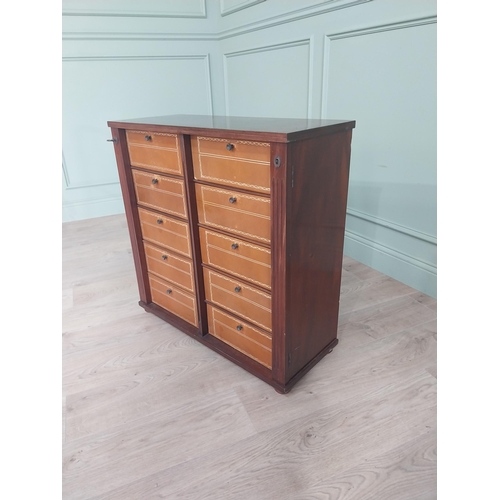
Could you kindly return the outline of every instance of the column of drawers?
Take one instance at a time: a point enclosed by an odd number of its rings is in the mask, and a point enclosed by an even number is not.
[[[130,130],[126,131],[127,143],[141,232],[152,302],[167,310],[198,328],[198,311],[195,293],[194,271],[185,185],[181,155],[178,136],[174,134]]]
[[[199,230],[209,334],[217,338],[268,368],[272,368],[271,273],[270,169],[270,143],[193,136],[191,140]]]

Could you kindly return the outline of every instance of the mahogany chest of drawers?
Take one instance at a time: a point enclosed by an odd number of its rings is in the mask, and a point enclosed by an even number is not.
[[[316,363],[336,345],[352,129],[355,121],[248,118],[176,115],[143,119],[107,122],[111,128],[139,287],[140,305],[273,386],[278,392],[285,393]]]

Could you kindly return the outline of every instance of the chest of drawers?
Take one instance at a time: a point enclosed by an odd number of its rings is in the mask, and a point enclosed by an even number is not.
[[[315,364],[337,344],[337,330],[351,142],[355,121],[282,119],[177,115],[171,116],[108,122],[112,134],[137,276],[141,306],[273,386],[278,392],[285,393]]]

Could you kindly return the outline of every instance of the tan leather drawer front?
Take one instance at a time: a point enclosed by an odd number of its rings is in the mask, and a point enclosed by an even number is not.
[[[209,269],[204,268],[205,291],[207,300],[255,324],[260,327],[270,331],[272,330],[271,314],[271,295],[240,281],[226,277]]]
[[[271,336],[251,326],[245,322],[237,320],[224,312],[209,305],[207,305],[209,328],[209,333],[219,339],[241,352],[267,367],[271,369],[272,363],[272,341]]]
[[[180,217],[187,218],[187,213],[184,184],[184,180],[170,178],[157,174],[153,174],[132,169],[136,196],[138,204],[176,215]]]
[[[207,225],[266,243],[270,243],[270,198],[256,195],[254,196],[217,188],[196,184],[196,197],[198,210],[199,222]]]
[[[191,248],[189,232],[189,227],[187,222],[178,221],[164,215],[161,215],[142,208],[138,208],[143,239],[151,242],[179,253],[191,259]]]
[[[252,283],[268,289],[271,289],[271,253],[270,249],[256,245],[212,231],[203,228],[199,228],[202,257],[202,261],[209,265],[229,273],[239,278],[246,279]]]
[[[174,134],[158,133],[154,133],[146,131],[126,131],[130,163],[133,166],[141,167],[182,176],[183,172],[182,163],[177,136]]]
[[[192,137],[191,141],[193,156],[194,174],[196,179],[269,194],[270,190],[270,144],[266,143],[198,137]]]
[[[198,325],[198,317],[197,313],[196,300],[194,295],[187,293],[174,286],[170,283],[154,276],[149,275],[149,279],[151,290],[152,300],[153,302],[197,327]]]
[[[192,293],[195,292],[192,261],[180,257],[175,255],[168,250],[159,248],[144,242],[144,246],[147,264],[148,272],[156,275]]]

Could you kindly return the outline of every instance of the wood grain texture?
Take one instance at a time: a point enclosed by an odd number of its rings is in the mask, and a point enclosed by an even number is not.
[[[290,193],[291,203],[287,215],[289,225],[292,229],[288,238],[286,253],[290,256],[287,274],[287,310],[286,327],[289,356],[286,379],[293,377],[302,367],[315,358],[316,354],[337,339],[337,329],[347,197],[352,132],[350,130],[330,136],[321,136],[291,144],[288,156],[292,158],[293,186]]]
[[[436,315],[432,300],[345,257],[343,279],[339,323],[339,345],[298,382],[291,393],[280,396],[273,388],[205,346],[137,306],[137,289],[132,254],[124,215],[68,223],[63,226],[63,287],[66,307],[63,311],[63,425],[62,468],[64,500],[111,500],[177,499],[324,500],[328,499],[425,500],[436,498],[436,369]]]
[[[203,280],[202,261],[200,242],[200,235],[198,229],[198,216],[196,204],[196,199],[193,168],[193,162],[191,150],[189,147],[190,140],[189,136],[179,135],[179,141],[182,159],[184,167],[184,182],[185,182],[190,224],[190,230],[194,270],[195,292],[197,300],[199,319],[199,335],[205,335],[207,331],[207,315],[205,303],[205,296]]]
[[[138,212],[136,207],[137,203],[132,175],[130,167],[130,160],[129,153],[127,148],[126,131],[112,128],[112,136],[115,140],[114,147],[125,210],[134,260],[140,298],[143,302],[149,302],[151,298],[147,280],[147,271],[143,245],[142,244],[142,230]]]
[[[152,132],[166,132],[174,134],[185,134],[195,136],[199,135],[226,139],[230,130],[231,139],[284,142],[294,141],[313,136],[329,134],[345,130],[349,130],[355,127],[355,121],[301,118],[245,117],[196,115],[172,115],[164,116],[149,117],[129,120],[108,121],[108,126],[122,128],[128,130],[146,130]]]

